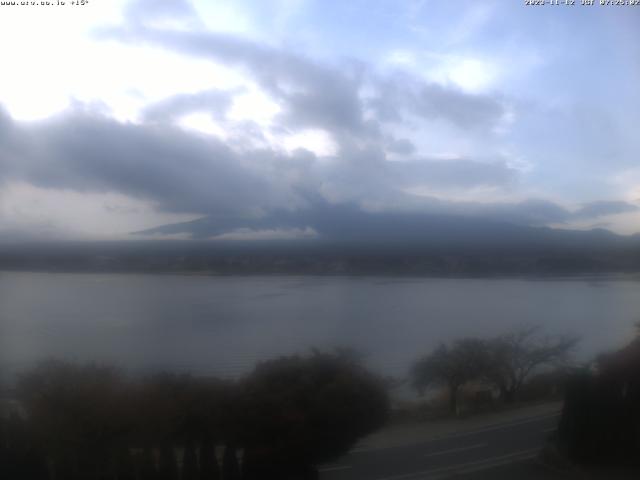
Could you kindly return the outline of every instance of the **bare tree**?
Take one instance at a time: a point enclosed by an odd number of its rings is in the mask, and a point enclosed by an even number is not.
[[[469,381],[480,378],[485,370],[487,358],[485,342],[479,339],[468,338],[455,341],[451,346],[442,344],[430,354],[417,361],[412,367],[411,374],[413,386],[421,393],[427,388],[434,386],[445,386],[449,389],[450,413],[457,413],[458,407],[458,394],[460,387]]]
[[[572,336],[540,336],[540,326],[527,326],[513,331],[487,342],[487,352],[488,360],[485,377],[499,388],[501,397],[505,402],[510,403],[514,402],[520,389],[530,374],[539,367],[546,366],[559,366],[566,362],[578,339]]]

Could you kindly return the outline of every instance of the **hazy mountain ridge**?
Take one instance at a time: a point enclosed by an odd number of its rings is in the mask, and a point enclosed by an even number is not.
[[[389,218],[377,218],[358,229],[343,222],[343,230],[313,238],[291,240],[245,241],[195,240],[176,241],[144,240],[125,242],[108,242],[40,244],[30,243],[0,246],[0,269],[15,270],[158,272],[186,272],[220,274],[377,274],[466,275],[573,274],[640,271],[640,235],[623,236],[603,229],[583,231],[524,226],[464,217],[442,216],[424,217],[409,216],[395,222],[395,230],[389,230]],[[211,218],[187,223],[203,232],[211,227]],[[165,231],[186,226],[161,227]]]

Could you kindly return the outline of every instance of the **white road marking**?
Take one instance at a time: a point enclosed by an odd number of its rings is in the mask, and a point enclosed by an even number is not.
[[[511,454],[491,458],[484,462],[477,462],[474,466],[473,462],[460,466],[463,468],[457,467],[451,468],[449,472],[446,472],[446,476],[450,475],[452,471],[458,474],[470,473],[479,471],[521,461],[535,458],[540,453],[540,448],[535,448],[533,449],[525,450]],[[445,478],[444,474],[439,475],[441,476],[431,477],[428,480],[436,480],[440,478]]]
[[[535,448],[489,458],[478,461],[469,462],[455,465],[417,472],[375,479],[378,480],[406,480],[410,479],[419,480],[437,480],[455,474],[469,473],[507,464],[517,461],[526,460],[535,457],[539,451],[539,448]]]
[[[451,453],[455,453],[468,450],[485,447],[489,444],[483,443],[479,444],[468,446],[450,449],[442,451],[431,453],[424,455],[424,457],[431,457],[449,454]]]
[[[335,466],[331,466],[323,467],[318,469],[319,472],[328,472],[335,471],[344,470],[352,468],[351,466],[347,465],[337,465]]]
[[[348,453],[352,454],[363,453],[405,447],[409,445],[424,444],[454,438],[464,437],[486,432],[514,427],[529,423],[532,423],[560,416],[560,411],[555,413],[545,414],[514,421],[492,424],[476,429],[457,433],[447,434],[421,440],[414,441],[410,443],[378,447],[357,446]]]
[[[560,412],[542,415],[517,421],[493,424],[474,430],[447,435],[433,439],[432,441],[436,441],[444,439],[454,438],[473,435],[490,431],[505,429],[522,425],[524,424],[536,422],[559,416]]]

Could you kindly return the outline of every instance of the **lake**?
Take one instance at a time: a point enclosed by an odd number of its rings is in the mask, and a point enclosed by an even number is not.
[[[26,368],[40,358],[53,356],[74,360],[108,362],[135,372],[164,369],[210,375],[237,376],[251,369],[257,361],[285,354],[309,352],[311,348],[353,347],[364,353],[367,365],[387,375],[403,376],[415,359],[442,342],[465,336],[493,336],[525,324],[541,324],[549,334],[579,334],[582,339],[576,355],[582,359],[623,344],[635,333],[633,325],[640,317],[640,280],[636,277],[476,279],[372,277],[140,275],[134,274],[79,274],[0,272],[0,358],[5,374]]]

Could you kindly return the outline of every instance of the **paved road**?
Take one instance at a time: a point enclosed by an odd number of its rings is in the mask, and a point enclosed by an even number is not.
[[[341,459],[335,464],[323,466],[320,471],[320,480],[432,480],[448,478],[457,475],[468,475],[473,478],[470,474],[517,463],[522,464],[537,456],[546,439],[555,428],[559,417],[557,413],[551,413],[488,426],[478,429],[461,432],[404,446],[354,451]]]

